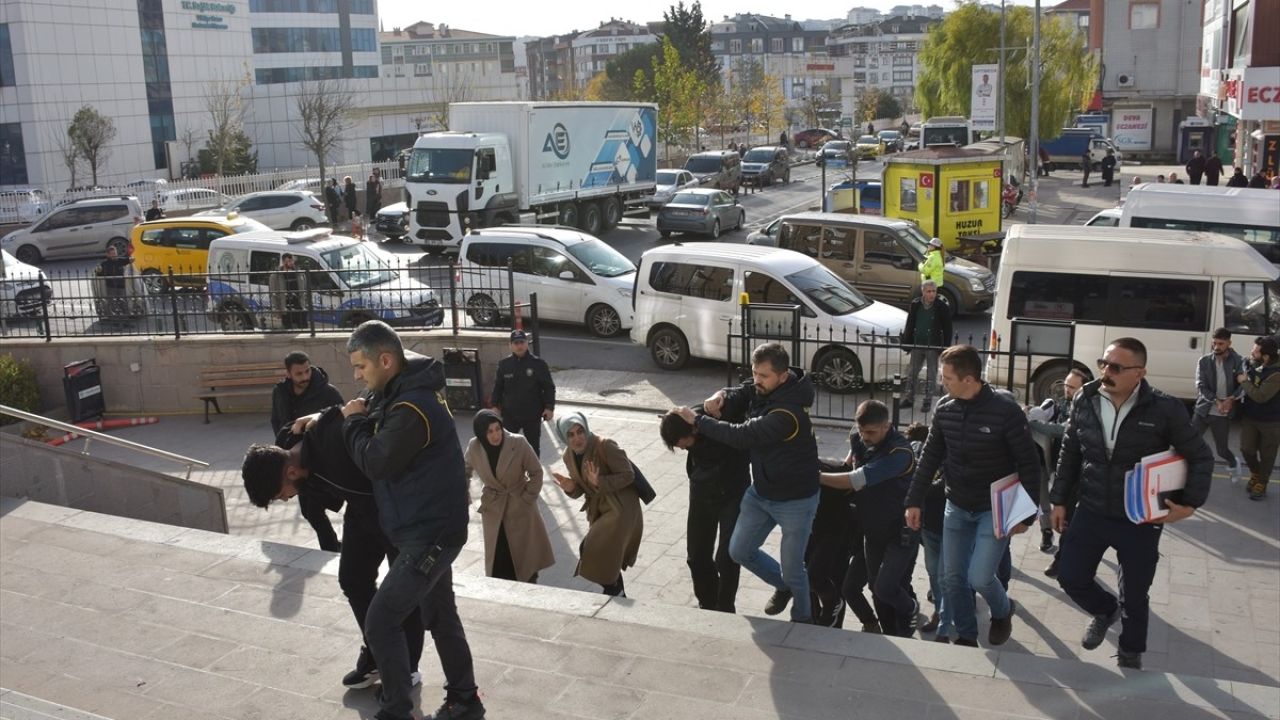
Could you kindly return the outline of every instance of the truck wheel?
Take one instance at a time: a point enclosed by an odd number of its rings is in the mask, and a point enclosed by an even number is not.
[[[603,226],[605,231],[612,230],[618,226],[622,218],[622,205],[620,200],[614,196],[603,200],[600,202]]]
[[[688,343],[679,331],[670,327],[665,327],[654,332],[650,338],[649,347],[652,359],[659,368],[672,371],[681,369],[687,364],[689,357]]]
[[[558,217],[557,221],[559,225],[569,227],[577,227],[579,216],[579,210],[577,205],[573,203],[565,203],[560,205]]]
[[[601,233],[602,225],[602,218],[600,209],[598,204],[594,202],[585,202],[580,205],[579,228],[584,232],[593,236],[597,236]]]

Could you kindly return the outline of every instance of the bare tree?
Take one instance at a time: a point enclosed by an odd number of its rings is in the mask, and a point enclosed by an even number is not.
[[[186,161],[194,160],[192,152],[193,148],[200,136],[200,131],[187,124],[178,138],[186,150],[185,157]]]
[[[462,72],[460,64],[449,69],[445,64],[438,64],[433,68],[432,82],[426,92],[429,110],[429,119],[438,129],[445,130],[449,129],[449,108],[451,103],[469,101],[475,99],[475,89],[472,74]]]
[[[84,105],[75,115],[67,131],[68,137],[79,155],[89,164],[93,186],[98,186],[98,171],[110,157],[110,145],[117,133],[113,120],[101,114],[90,105]]]
[[[316,156],[321,180],[325,178],[326,158],[342,144],[342,136],[354,126],[353,111],[355,107],[354,97],[343,81],[326,78],[302,83],[296,99],[296,107],[301,123],[298,129],[301,144]]]
[[[208,82],[205,89],[205,106],[210,122],[207,147],[220,183],[227,160],[237,141],[237,136],[243,132],[248,105],[244,98],[243,89],[247,82],[247,76],[239,80],[222,79]]]
[[[59,157],[69,171],[70,176],[69,189],[75,188],[77,184],[77,178],[81,160],[79,149],[71,139],[68,133],[55,131],[51,133],[52,141],[56,148]]]

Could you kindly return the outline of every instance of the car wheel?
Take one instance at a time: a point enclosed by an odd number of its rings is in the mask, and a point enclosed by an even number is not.
[[[570,227],[577,227],[579,216],[579,210],[577,205],[573,203],[565,203],[560,206],[557,221],[559,225]]]
[[[1032,403],[1037,404],[1048,398],[1058,399],[1063,396],[1062,381],[1071,367],[1066,361],[1056,361],[1044,364],[1035,374],[1032,380],[1030,391]]]
[[[842,394],[853,392],[863,385],[863,375],[860,363],[855,355],[847,349],[841,348],[834,348],[821,355],[815,365],[814,372],[819,382],[829,391],[833,393]]]
[[[621,321],[619,315],[610,305],[599,304],[590,308],[586,316],[586,324],[589,330],[596,336],[606,338],[616,336],[621,331]]]
[[[159,270],[152,268],[144,270],[141,274],[144,285],[149,293],[154,294],[161,294],[169,290],[169,285],[167,279]]]
[[[745,210],[740,210],[739,214],[739,218],[737,223],[734,230],[743,230],[745,223]]]
[[[253,319],[243,306],[236,303],[228,303],[222,307],[218,314],[218,326],[225,332],[249,331],[254,328]]]
[[[801,149],[805,149],[809,148],[809,144],[806,140],[801,140],[797,142],[797,147]]]
[[[938,295],[946,301],[950,309],[952,317],[959,317],[963,309],[957,296],[954,290],[944,286],[938,289]],[[949,344],[952,340],[949,338],[945,340]]]
[[[500,319],[499,309],[495,301],[487,295],[483,294],[472,295],[467,304],[467,311],[472,321],[478,325],[487,326],[496,325]]]
[[[602,227],[602,217],[598,203],[594,202],[586,202],[581,205],[579,220],[579,228],[588,235],[597,236],[601,233]]]
[[[37,248],[31,245],[21,245],[15,253],[15,257],[21,262],[30,265],[35,265],[39,263],[41,259],[41,254]]]
[[[124,258],[129,257],[129,251],[130,245],[128,239],[117,237],[107,241],[106,247],[110,248],[114,247],[119,257]]]
[[[603,227],[606,231],[614,229],[619,225],[622,218],[622,204],[618,198],[611,197],[600,201]]]
[[[785,184],[789,184],[790,182],[790,173],[789,168],[784,174],[783,179],[783,183]]]
[[[290,228],[293,231],[302,231],[311,229],[316,227],[315,223],[308,219],[302,218],[294,221]]]
[[[671,237],[672,231],[665,229],[659,229],[659,234],[661,238],[666,239]]]
[[[687,364],[689,357],[688,343],[681,332],[673,328],[667,327],[658,330],[652,334],[649,343],[649,347],[652,359],[659,368],[672,371],[679,370]]]
[[[721,228],[719,219],[717,218],[713,223],[709,234],[712,239],[719,239],[721,232]]]

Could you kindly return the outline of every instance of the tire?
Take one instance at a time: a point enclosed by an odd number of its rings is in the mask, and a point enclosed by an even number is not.
[[[622,204],[620,200],[614,197],[603,199],[600,203],[603,226],[604,230],[607,231],[614,229],[620,224],[622,217]]]
[[[790,172],[788,167],[783,176],[783,184],[790,184]]]
[[[1062,381],[1071,366],[1063,360],[1046,364],[1035,373],[1029,389],[1030,395],[1030,404],[1038,404],[1048,397],[1058,398],[1062,395]]]
[[[797,142],[797,147],[801,149],[809,149],[809,144],[806,140],[802,140]]]
[[[589,309],[585,318],[585,324],[592,333],[598,337],[607,338],[616,336],[621,330],[621,321],[619,315],[611,306],[604,304],[597,304]]]
[[[852,352],[843,348],[833,348],[822,354],[815,363],[814,374],[825,389],[836,394],[845,394],[853,392],[861,387],[864,381],[860,362]]]
[[[34,245],[21,245],[14,254],[19,261],[29,265],[37,265],[41,260],[41,253]]]
[[[228,303],[219,310],[217,318],[220,329],[225,332],[245,331],[254,329],[253,319],[245,308],[236,303]]]
[[[299,218],[290,225],[290,230],[297,232],[311,229],[317,226],[315,223],[309,219],[303,218]]]
[[[670,238],[672,231],[665,229],[659,229],[659,234],[661,238],[666,239]]]
[[[713,223],[711,230],[709,234],[712,239],[719,239],[721,232],[721,228],[719,219],[717,218]]]
[[[601,233],[603,225],[602,220],[602,215],[598,204],[594,202],[585,202],[580,205],[579,223],[578,227],[587,234],[596,237]]]
[[[106,247],[109,248],[114,247],[121,258],[127,258],[129,255],[129,241],[124,238],[116,237],[108,241]]]
[[[472,296],[467,302],[467,313],[477,325],[490,326],[498,324],[501,319],[500,309],[494,300],[486,294],[478,294]]]
[[[170,287],[167,278],[157,269],[152,268],[144,270],[141,274],[142,280],[148,292],[152,294],[161,294],[169,291]]]
[[[1002,202],[1001,213],[1001,217],[1006,219],[1012,215],[1015,209],[1014,205],[1008,202]]]
[[[962,313],[962,308],[954,290],[945,286],[938,289],[939,296],[946,300],[951,311],[952,318],[959,317]],[[950,339],[947,339],[947,343],[950,343]]]
[[[557,220],[557,224],[568,227],[577,227],[579,218],[579,210],[577,205],[573,203],[565,203],[560,206]]]
[[[648,343],[651,357],[656,365],[663,370],[674,371],[681,369],[686,365],[689,359],[689,350],[687,341],[679,330],[669,327],[665,327],[656,331],[651,335]]]

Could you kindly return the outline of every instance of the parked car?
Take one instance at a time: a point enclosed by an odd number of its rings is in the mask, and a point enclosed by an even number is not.
[[[161,193],[160,199],[160,206],[166,213],[181,212],[217,208],[230,202],[231,198],[215,190],[203,188],[188,188],[184,189],[168,190]]]
[[[839,138],[839,134],[835,131],[824,128],[811,128],[795,133],[792,139],[793,144],[798,148],[803,149],[820,147],[827,141]]]
[[[51,204],[46,193],[42,190],[35,188],[17,188],[13,189],[0,190],[0,224],[24,224],[34,222],[50,210]]]
[[[830,169],[837,169],[847,167],[857,162],[851,141],[844,140],[831,140],[824,144],[821,149],[819,155],[826,167]]]
[[[854,145],[855,153],[859,159],[868,159],[877,157],[881,154],[882,150],[879,139],[876,135],[868,134],[864,134],[859,137]]]
[[[1087,226],[1116,227],[1120,224],[1123,211],[1123,207],[1116,207],[1102,210],[1097,213],[1084,224]]]
[[[511,306],[511,289],[519,302],[527,302],[531,293],[537,292],[539,320],[580,323],[598,337],[611,337],[631,327],[633,313],[631,304],[635,267],[625,256],[591,235],[569,228],[510,225],[476,230],[464,236],[459,254],[459,288],[461,300],[473,322],[482,325],[498,324]],[[508,265],[514,286],[508,284]]]
[[[307,179],[298,179],[285,182],[275,189],[279,191],[308,191],[317,194],[322,192],[324,184],[323,180],[319,178],[309,178]]]
[[[8,251],[24,263],[34,265],[45,259],[56,259],[87,256],[103,256],[108,245],[114,245],[122,257],[130,253],[129,237],[132,227],[143,219],[143,212],[137,196],[117,196],[106,198],[91,198],[75,201],[55,208],[31,225],[12,232],[0,239],[0,247]]]
[[[299,231],[329,225],[323,202],[309,191],[294,190],[290,191],[263,191],[246,194],[221,207],[198,213],[197,216],[226,216],[233,212],[255,219],[273,229]]]
[[[777,146],[759,146],[751,149],[742,158],[742,180],[745,184],[758,186],[771,185],[778,181],[789,184],[790,176],[790,159],[789,154],[785,148]]]
[[[688,188],[696,187],[699,183],[690,171],[681,169],[658,169],[655,176],[656,188],[654,195],[647,203],[651,211],[656,211],[671,200],[676,193]]]
[[[169,182],[162,178],[152,178],[150,179],[139,179],[128,182],[123,187],[127,194],[136,196],[144,206],[149,206],[152,201],[160,199]]]
[[[737,204],[737,199],[724,191],[707,188],[694,188],[676,194],[671,201],[659,211],[656,224],[660,235],[665,239],[675,232],[691,232],[706,235],[714,239],[718,238],[723,230],[743,228],[745,221],[745,210]]]
[[[173,283],[181,286],[204,287],[208,260],[208,250],[213,240],[238,233],[271,230],[267,226],[249,217],[233,214],[225,217],[203,215],[162,219],[140,223],[133,228],[131,236],[134,265],[150,292],[155,293],[170,289],[168,274],[171,268],[174,273]]]
[[[690,171],[702,186],[731,191],[736,194],[741,186],[741,156],[736,152],[727,150],[696,153],[688,158],[684,169]]]
[[[904,138],[899,130],[886,130],[878,131],[877,136],[882,147],[883,153],[894,153],[902,151]]]
[[[746,244],[757,245],[776,246],[777,242],[777,236],[782,220],[781,216],[764,227],[747,234]]]
[[[378,211],[375,217],[374,226],[380,233],[390,239],[399,240],[408,234],[409,213],[407,204],[403,201],[385,206]]]
[[[916,123],[911,125],[903,142],[903,151],[920,149],[920,141],[922,130],[922,123]]]
[[[6,251],[0,250],[0,315],[7,318],[28,317],[40,315],[42,307],[51,301],[54,293],[47,277],[44,272],[37,268],[22,262]]]

